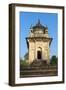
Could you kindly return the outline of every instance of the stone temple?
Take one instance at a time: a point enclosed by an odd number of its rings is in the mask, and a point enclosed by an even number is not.
[[[31,27],[30,30],[29,37],[26,38],[28,50],[29,64],[30,64],[35,60],[39,61],[43,61],[48,64],[50,63],[50,47],[52,40],[53,39],[49,37],[48,32],[48,27],[47,26],[43,26],[40,22],[40,21],[39,19],[36,25]]]

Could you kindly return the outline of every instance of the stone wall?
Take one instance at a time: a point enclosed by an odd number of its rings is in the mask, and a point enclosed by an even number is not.
[[[47,60],[48,64],[49,62],[50,57],[49,44],[49,40],[48,42],[40,41],[34,41],[36,42],[30,41],[29,44],[29,63],[33,62],[33,60],[37,60],[37,52],[39,48],[41,48],[42,54],[42,60]]]

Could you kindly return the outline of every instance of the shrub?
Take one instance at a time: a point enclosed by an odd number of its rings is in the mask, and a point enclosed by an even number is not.
[[[20,66],[25,67],[29,66],[29,62],[28,64],[27,60],[20,60]]]
[[[52,56],[51,59],[51,63],[49,64],[53,65],[57,65],[58,59],[56,56]]]

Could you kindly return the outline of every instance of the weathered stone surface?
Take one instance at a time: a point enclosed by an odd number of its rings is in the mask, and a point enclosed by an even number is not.
[[[20,71],[20,75],[21,79],[23,77],[37,77],[41,76],[39,77],[44,76],[42,77],[47,76],[57,76],[58,75],[57,66],[53,66],[49,65],[49,66],[45,64],[46,65],[42,67],[43,66],[36,66],[38,65],[34,66],[30,66],[29,68],[24,68],[26,67],[22,68],[22,70]],[[45,63],[38,62],[40,63],[35,62],[38,64],[41,63],[39,64],[43,64]]]
[[[36,60],[37,58],[37,51],[40,51],[41,48],[42,56],[42,60],[49,60],[50,59],[49,55],[50,57],[49,46],[49,42],[37,41],[33,42],[29,42],[29,61],[30,63],[34,61],[32,60]]]
[[[37,25],[32,28],[31,27],[31,31],[29,37],[27,39],[28,49],[29,57],[29,61],[30,65],[34,60],[39,60],[39,58],[42,60],[44,60],[48,63],[50,63],[50,48],[49,47],[51,43],[52,39],[53,38],[49,38],[48,31],[48,27],[46,27],[40,24],[40,22],[39,22],[36,24]]]

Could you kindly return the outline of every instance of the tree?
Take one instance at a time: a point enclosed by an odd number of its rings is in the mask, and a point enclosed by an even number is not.
[[[52,56],[51,59],[51,64],[53,65],[57,65],[58,59],[56,56]]]
[[[28,54],[27,52],[24,56],[24,59],[20,59],[20,66],[21,68],[26,67],[30,66],[29,65],[28,58]]]
[[[20,60],[20,66],[22,67],[26,67],[30,65],[28,64],[30,63],[26,62],[26,60]]]
[[[28,54],[27,52],[24,56],[24,59],[27,60],[28,60]]]

